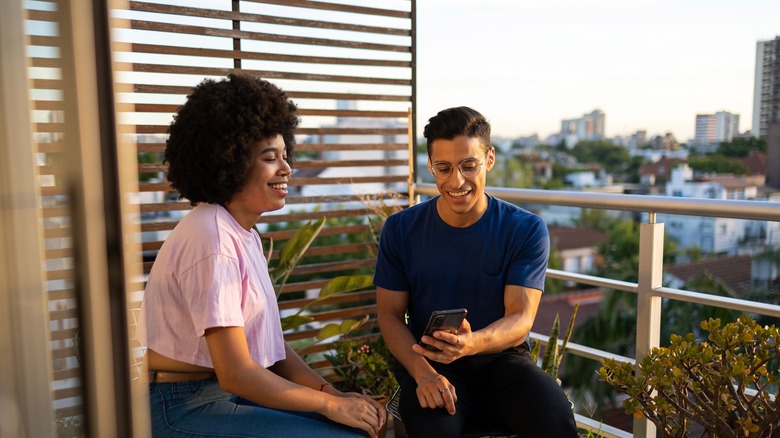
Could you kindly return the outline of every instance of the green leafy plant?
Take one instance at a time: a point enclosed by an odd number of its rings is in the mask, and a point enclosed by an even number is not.
[[[392,370],[392,356],[382,337],[359,339],[352,338],[348,335],[344,335],[335,342],[333,353],[324,355],[333,367],[334,376],[331,380],[337,389],[348,392],[358,392],[376,398],[382,398],[389,397],[398,388],[398,383]]]
[[[276,295],[279,296],[291,273],[299,263],[304,255],[324,226],[325,219],[324,217],[313,223],[309,221],[291,237],[279,251],[279,260],[277,266],[268,269],[272,281],[276,286]],[[306,305],[298,309],[296,313],[281,318],[281,322],[283,331],[291,330],[314,321],[314,317],[303,314],[306,310],[328,298],[337,295],[362,289],[372,286],[374,277],[370,275],[351,275],[349,276],[339,276],[331,279],[321,289],[317,297]],[[302,349],[334,336],[345,334],[362,326],[368,319],[368,315],[360,320],[347,319],[337,323],[330,323],[323,326],[309,342],[298,343],[297,349]],[[270,260],[273,249],[273,242],[272,240],[267,258]]]
[[[701,328],[709,334],[706,341],[700,341],[691,333],[684,336],[671,335],[669,347],[655,348],[635,366],[604,358],[599,377],[630,396],[623,402],[627,413],[645,417],[655,424],[662,435],[668,437],[688,437],[688,429],[693,421],[706,429],[707,436],[728,437],[777,437],[780,433],[780,400],[778,390],[780,379],[780,331],[774,326],[761,326],[748,316],[741,316],[737,321],[721,326],[721,319],[711,319],[701,322]]]
[[[559,367],[572,333],[579,305],[575,304],[562,345],[558,343],[560,331],[559,315],[556,314],[547,344],[545,348],[545,352],[541,366],[544,371],[559,382],[558,373]],[[531,355],[535,362],[538,362],[541,349],[541,343],[532,339]]]

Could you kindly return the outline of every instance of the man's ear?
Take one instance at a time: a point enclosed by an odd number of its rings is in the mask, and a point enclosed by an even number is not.
[[[495,158],[496,151],[494,150],[496,149],[491,146],[490,150],[488,152],[486,160],[487,160],[486,166],[486,170],[489,171],[491,170],[495,163],[496,157]]]

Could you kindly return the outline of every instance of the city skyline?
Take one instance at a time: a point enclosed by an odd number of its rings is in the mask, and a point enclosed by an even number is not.
[[[465,105],[480,110],[492,123],[494,136],[508,138],[538,134],[541,139],[560,131],[561,120],[577,118],[598,108],[606,114],[606,137],[625,136],[644,129],[650,137],[670,132],[682,143],[694,137],[696,115],[724,111],[740,115],[739,132],[751,130],[756,43],[780,35],[780,1],[758,0],[742,3],[719,0],[704,2],[691,0],[622,2],[617,0],[529,2],[428,0],[417,3],[417,69],[418,134],[433,114],[447,107]]]

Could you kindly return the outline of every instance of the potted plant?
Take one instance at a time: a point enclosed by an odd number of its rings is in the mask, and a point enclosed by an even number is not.
[[[356,338],[344,333],[338,340],[333,343],[333,353],[324,355],[333,367],[332,383],[338,389],[345,392],[356,392],[364,394],[385,403],[398,386],[393,370],[392,356],[382,337],[378,336]]]
[[[324,217],[313,223],[309,221],[291,237],[279,251],[279,260],[276,266],[268,269],[271,279],[276,288],[276,294],[278,298],[290,275],[301,260],[308,249],[323,228],[325,221]],[[317,297],[306,305],[298,309],[296,313],[281,318],[282,329],[286,332],[312,322],[314,318],[303,313],[309,308],[332,296],[367,288],[372,286],[373,275],[349,275],[335,277],[322,287]],[[367,316],[360,320],[347,319],[337,323],[329,323],[320,328],[317,334],[306,342],[297,344],[296,350],[300,350],[329,338],[356,330],[368,320]],[[270,262],[273,249],[273,241],[271,240],[267,258]],[[260,233],[255,227],[255,231]]]
[[[325,354],[325,357],[333,367],[333,374],[329,377],[332,384],[342,392],[355,392],[367,395],[385,405],[398,387],[398,383],[392,370],[394,359],[381,336],[353,337],[348,333],[343,335],[333,343],[333,350],[331,354]],[[384,436],[388,427],[387,422],[378,434],[380,438]],[[388,421],[392,421],[389,414]]]
[[[646,418],[656,425],[661,435],[668,437],[688,437],[688,429],[694,421],[706,430],[707,436],[728,437],[776,437],[780,432],[780,343],[780,330],[774,326],[761,326],[748,316],[742,316],[735,322],[721,326],[721,319],[710,319],[701,323],[702,329],[710,333],[704,342],[691,333],[684,336],[672,335],[668,347],[654,349],[634,366],[608,359],[602,361],[599,377],[630,396],[623,403],[627,413]]]

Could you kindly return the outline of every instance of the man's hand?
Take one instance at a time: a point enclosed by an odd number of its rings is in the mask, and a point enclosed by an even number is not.
[[[447,410],[450,415],[455,415],[455,403],[457,400],[457,396],[455,388],[444,375],[436,374],[432,374],[419,382],[416,391],[421,407],[434,409],[445,407]]]
[[[442,363],[450,363],[461,357],[472,355],[474,337],[469,322],[464,319],[459,328],[457,333],[451,333],[444,331],[435,331],[432,336],[423,336],[421,339],[422,342],[438,348],[441,351],[430,351],[417,344],[412,346],[412,350],[430,360]]]

